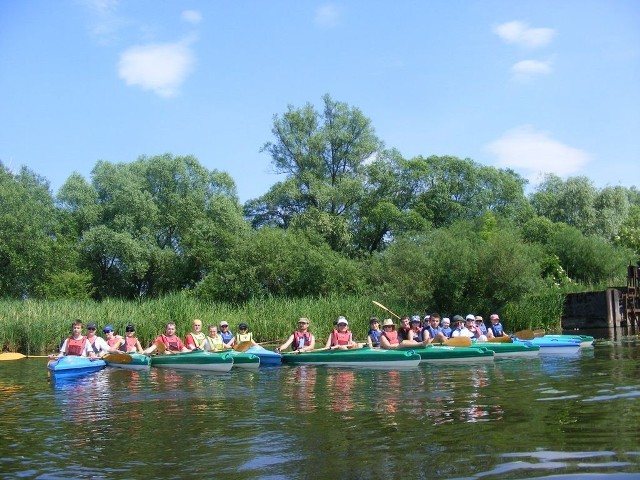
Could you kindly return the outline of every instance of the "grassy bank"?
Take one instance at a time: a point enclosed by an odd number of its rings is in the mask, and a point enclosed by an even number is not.
[[[203,303],[181,293],[158,299],[135,302],[112,299],[101,302],[90,301],[42,300],[0,300],[0,349],[34,355],[55,352],[61,341],[69,335],[72,319],[80,319],[86,323],[92,321],[97,323],[100,331],[105,325],[113,325],[118,333],[123,333],[126,325],[132,323],[143,346],[147,346],[160,333],[164,331],[164,325],[171,320],[177,324],[177,333],[183,338],[190,330],[191,321],[195,318],[201,319],[205,327],[227,320],[234,332],[240,322],[247,322],[257,341],[282,342],[291,332],[300,316],[305,316],[311,320],[311,329],[319,341],[324,342],[333,326],[333,321],[340,315],[346,316],[357,340],[366,339],[369,317],[375,315],[382,319],[391,316],[371,303],[373,299],[379,301],[399,315],[424,312],[420,310],[406,311],[407,308],[384,299],[346,296],[332,296],[320,299],[274,299],[254,300],[240,306],[220,303]],[[541,297],[514,304],[504,323],[506,328],[511,331],[527,328],[544,328],[548,330],[557,329],[561,310],[554,306],[560,297]]]

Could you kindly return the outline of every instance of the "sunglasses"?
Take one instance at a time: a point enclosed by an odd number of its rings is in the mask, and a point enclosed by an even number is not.
[[[86,329],[90,331],[95,331],[96,329],[97,328],[90,327]]]

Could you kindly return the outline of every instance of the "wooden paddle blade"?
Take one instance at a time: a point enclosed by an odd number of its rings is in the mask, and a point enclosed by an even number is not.
[[[539,338],[539,337],[543,337],[545,334],[546,333],[544,329],[535,329],[537,330],[533,330],[534,336],[534,337]]]
[[[158,352],[159,353],[163,353],[166,351],[166,347],[164,343],[162,341],[158,341],[154,343]]]
[[[18,353],[10,352],[2,352],[4,353],[0,353],[0,361],[17,360],[21,359],[26,358],[26,356],[22,354]]]
[[[512,343],[513,341],[511,337],[507,336],[501,336],[499,337],[488,338],[487,340],[488,342],[497,343]]]
[[[238,352],[245,352],[252,346],[252,342],[248,341],[243,341],[233,346],[233,349]]]
[[[399,316],[380,303],[376,301],[372,301],[374,305],[375,305],[384,310],[393,316],[397,319],[400,320],[400,316]]]
[[[459,337],[454,337],[449,339],[445,341],[444,345],[448,346],[461,347],[470,347],[472,344],[471,338],[465,336],[461,336]]]
[[[104,356],[104,360],[105,360],[111,363],[124,364],[128,364],[132,362],[132,358],[131,355],[127,354],[117,354],[109,353]]]
[[[518,339],[523,340],[531,340],[536,337],[535,336],[533,331],[531,330],[524,330],[513,333],[513,336]]]

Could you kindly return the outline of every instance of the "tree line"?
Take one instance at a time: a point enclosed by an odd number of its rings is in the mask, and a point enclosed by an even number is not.
[[[640,254],[640,192],[634,187],[595,187],[588,178],[547,176],[531,195],[524,192],[528,181],[510,169],[501,169],[450,156],[404,158],[396,149],[388,149],[376,135],[370,120],[358,109],[324,95],[321,111],[310,104],[273,116],[273,138],[261,148],[271,156],[272,166],[285,177],[260,197],[240,204],[234,181],[226,172],[206,170],[193,156],[143,156],[129,163],[96,162],[89,180],[74,172],[53,196],[46,179],[24,167],[16,174],[0,164],[0,296],[6,298],[89,299],[147,299],[181,292],[207,301],[239,303],[266,297],[296,298],[335,295],[373,295],[411,306],[426,306],[439,311],[498,311],[555,292],[625,284],[626,265],[637,262]]]

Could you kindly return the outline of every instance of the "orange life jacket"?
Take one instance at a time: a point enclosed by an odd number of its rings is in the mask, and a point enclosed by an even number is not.
[[[309,346],[311,343],[311,336],[310,332],[307,332],[303,333],[296,330],[296,331],[293,332],[294,337],[294,341],[292,345],[292,350],[297,350],[300,343],[300,340],[303,339],[303,346]]]
[[[351,342],[352,336],[350,331],[339,332],[334,328],[332,335],[333,335],[332,342],[332,346],[347,345]]]
[[[177,352],[181,351],[180,342],[180,338],[175,335],[171,338],[167,337],[166,335],[162,335],[162,338],[163,342],[167,348],[171,351]]]
[[[388,340],[390,344],[399,344],[398,336],[398,332],[394,330],[390,331],[384,331],[382,335]]]

